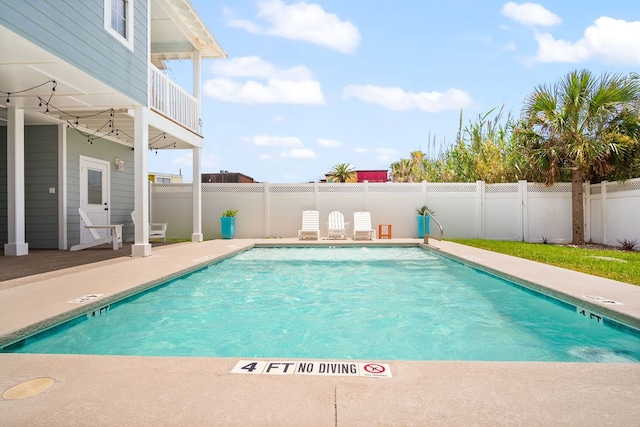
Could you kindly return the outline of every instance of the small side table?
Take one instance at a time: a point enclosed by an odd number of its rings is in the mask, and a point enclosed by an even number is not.
[[[379,224],[378,227],[378,238],[381,239],[383,238],[392,239],[392,224]]]

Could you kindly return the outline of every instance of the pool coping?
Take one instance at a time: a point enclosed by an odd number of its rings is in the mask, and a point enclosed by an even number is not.
[[[179,267],[154,275],[150,275],[137,283],[127,283],[122,288],[103,293],[98,297],[38,319],[32,319],[7,331],[5,324],[5,315],[0,323],[0,348],[111,304],[222,260],[255,247],[303,247],[326,246],[370,246],[421,247],[466,265],[502,278],[534,291],[601,315],[621,324],[640,331],[640,287],[552,266],[445,241],[432,241],[428,246],[418,239],[378,240],[374,241],[332,240],[304,241],[289,239],[244,239],[228,241],[211,241],[218,242],[214,251],[191,260],[186,266],[183,259]],[[40,281],[36,278],[28,285],[51,282],[47,287],[53,288],[61,280],[67,281],[74,273]],[[5,291],[0,290],[0,312],[10,312],[10,307],[3,304]],[[615,301],[620,304],[612,304],[586,298],[589,293],[607,300]],[[110,262],[94,268],[110,270],[121,265]],[[124,259],[133,262],[143,262],[154,257]],[[15,297],[11,302],[12,307],[19,306]],[[163,252],[172,247],[163,247],[156,251]],[[77,295],[68,301],[85,296]],[[207,241],[195,245],[207,245]],[[86,275],[86,270],[77,273]],[[109,277],[110,273],[104,273],[104,277]],[[92,292],[93,296],[101,292]]]
[[[48,419],[51,425],[81,424],[91,417],[107,422],[132,422],[139,425],[153,421],[157,424],[211,423],[213,419],[228,425],[339,425],[411,424],[450,425],[471,422],[476,425],[517,424],[540,425],[556,423],[580,426],[584,421],[633,425],[640,419],[640,364],[622,364],[530,362],[389,361],[394,375],[393,379],[310,378],[246,376],[229,373],[237,359],[199,358],[152,358],[104,356],[0,354],[0,387],[2,391],[29,379],[47,377],[56,379],[55,385],[41,395],[18,401],[0,400],[3,415],[10,425],[24,424],[27,420]],[[299,245],[297,239],[235,239],[228,241],[177,244],[156,249],[151,257],[125,259],[54,277],[35,278],[28,283],[0,291],[0,334],[4,337],[45,322],[58,323],[104,305],[107,300],[119,299],[254,246]],[[640,319],[640,287],[573,272],[453,243],[431,240],[430,249],[482,269],[494,269],[518,280],[525,276],[527,282],[589,304],[600,312],[611,311],[625,319]],[[421,245],[419,239],[395,239],[370,243],[343,241],[302,242],[302,245]],[[624,302],[623,306],[608,307],[597,302],[584,301],[584,294],[594,294]],[[70,309],[68,300],[95,292],[105,297]]]

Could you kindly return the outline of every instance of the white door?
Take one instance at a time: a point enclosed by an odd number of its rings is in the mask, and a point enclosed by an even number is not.
[[[93,225],[105,225],[110,223],[109,200],[109,178],[110,164],[104,161],[87,157],[80,156],[80,208],[86,212]],[[91,234],[83,227],[80,228],[80,244],[94,240]],[[106,237],[107,230],[97,230],[102,237]]]

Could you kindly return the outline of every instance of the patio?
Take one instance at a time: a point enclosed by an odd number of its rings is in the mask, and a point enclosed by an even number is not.
[[[117,262],[122,259],[131,258],[131,243],[123,243],[123,248],[116,251],[112,250],[109,244],[99,246],[73,252],[51,249],[30,249],[28,255],[22,256],[4,256],[4,252],[0,247],[0,289],[34,280],[30,276],[46,274],[50,276],[61,273],[61,270],[66,270],[65,274],[73,271],[68,269],[90,266],[95,263],[108,261]],[[153,248],[169,244],[171,243],[152,243]],[[7,281],[12,281],[8,285]]]
[[[85,425],[89,419],[95,425],[308,425],[312,426],[361,425],[561,425],[576,426],[584,424],[634,426],[640,418],[640,364],[557,363],[545,362],[379,361],[390,364],[393,378],[287,375],[246,375],[229,373],[239,359],[59,355],[0,354],[0,392],[27,381],[38,378],[53,378],[53,385],[41,393],[22,399],[0,399],[3,421],[8,425],[24,425],[44,420],[51,426]],[[152,257],[131,258],[125,250],[122,256],[33,276],[26,282],[0,290],[0,339],[35,325],[57,323],[89,309],[91,303],[100,306],[115,298],[254,245],[297,244],[297,239],[236,239],[173,244],[155,248]],[[640,288],[446,242],[432,242],[436,249],[463,260],[473,260],[484,268],[499,269],[516,278],[521,276],[576,298],[593,293],[613,298],[625,304],[615,308],[623,315],[640,319]],[[67,302],[72,299],[90,293],[101,293],[103,297],[78,308]],[[417,245],[418,239],[393,239],[394,243]]]

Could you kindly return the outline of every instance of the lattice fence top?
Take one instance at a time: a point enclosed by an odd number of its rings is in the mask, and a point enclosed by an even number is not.
[[[527,183],[527,191],[530,193],[571,193],[571,183],[557,183],[551,186],[546,186],[545,184],[537,183]]]
[[[455,193],[475,193],[479,187],[477,183],[389,183],[311,183],[289,184],[247,183],[201,183],[202,193],[245,193],[264,194],[268,193],[279,194],[307,194],[316,192],[324,194],[361,194],[367,193],[386,194]],[[531,193],[571,193],[571,183],[557,183],[551,186],[547,186],[541,183],[527,183],[525,191]],[[150,190],[155,194],[172,193],[192,193],[192,183],[153,183]],[[624,182],[605,182],[607,192],[640,191],[640,179],[632,179]],[[484,184],[484,190],[486,194],[507,194],[519,192],[519,183],[514,183]],[[594,195],[601,194],[602,184],[592,184],[590,188],[590,194]]]
[[[636,179],[623,182],[608,182],[606,185],[607,192],[616,192],[629,191],[640,190],[640,180],[634,180]]]
[[[269,186],[269,192],[282,194],[289,193],[314,193],[315,189],[314,185],[304,184],[306,185],[286,184],[275,184]]]
[[[231,183],[202,183],[202,193],[264,193],[264,185],[260,184],[238,183],[239,184]]]
[[[476,183],[431,183],[427,185],[427,192],[438,193],[475,193],[477,189]]]
[[[168,184],[160,184],[154,183],[151,187],[151,191],[154,193],[192,193],[192,183],[182,183],[176,184],[178,183]]]
[[[493,184],[485,186],[485,193],[490,194],[503,194],[518,193],[519,189],[519,185],[515,183],[510,183],[504,184]]]
[[[424,190],[421,184],[407,183],[385,183],[381,185],[373,184],[369,184],[368,189],[369,193],[382,193],[389,194],[393,193],[408,194],[413,194],[420,193]]]
[[[351,194],[355,193],[360,194],[364,193],[364,187],[361,185],[350,183],[348,184],[344,183],[338,183],[334,184],[323,184],[318,186],[318,193],[330,193],[337,194],[335,193]]]

